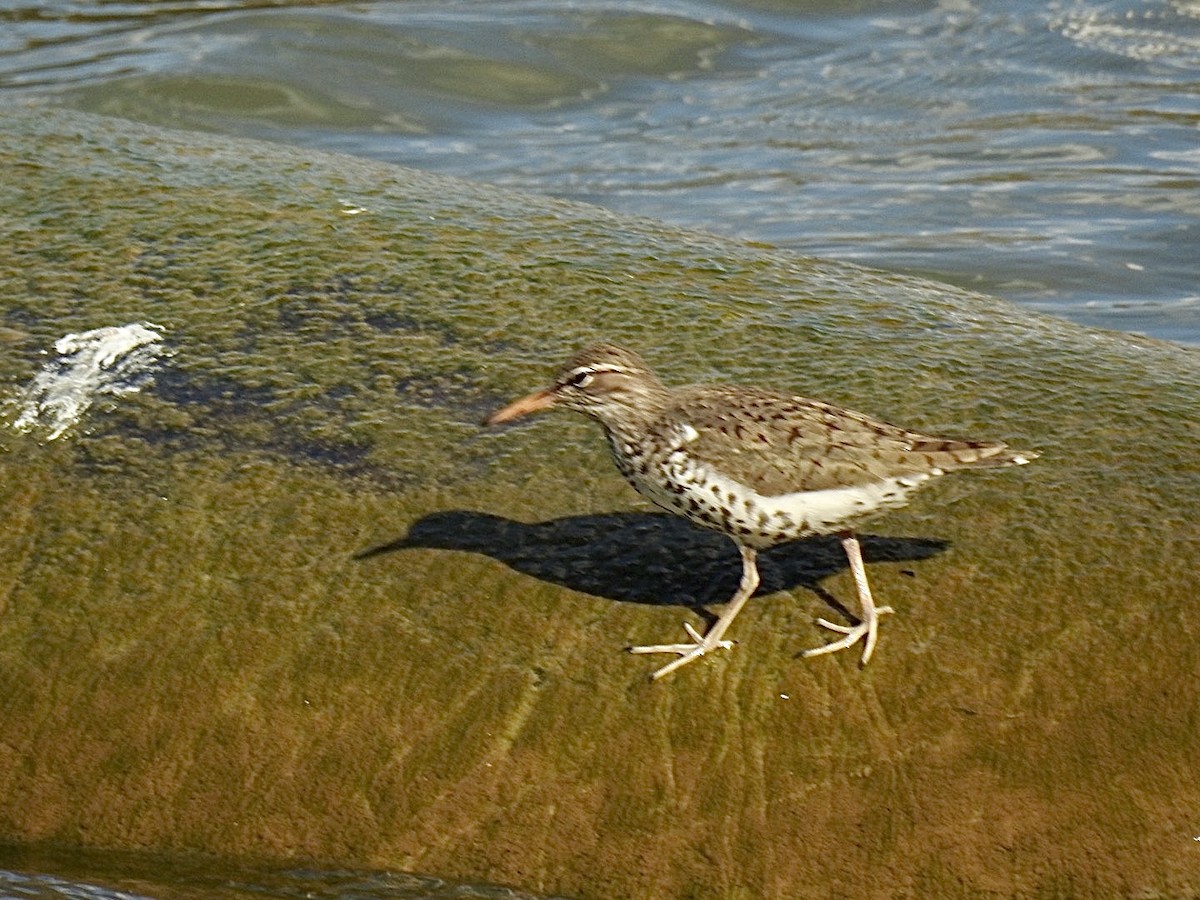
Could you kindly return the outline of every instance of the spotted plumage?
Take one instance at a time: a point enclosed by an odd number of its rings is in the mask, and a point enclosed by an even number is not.
[[[510,404],[489,418],[490,425],[558,404],[596,418],[603,426],[616,467],[635,489],[663,508],[728,535],[739,546],[743,561],[743,581],[720,619],[703,638],[685,624],[692,642],[631,648],[635,652],[674,652],[680,657],[654,673],[657,678],[715,648],[732,646],[722,635],[758,584],[756,552],[779,543],[818,534],[841,534],[855,578],[864,619],[854,627],[818,621],[845,636],[807,653],[811,655],[842,649],[864,640],[863,662],[868,662],[874,647],[878,615],[892,610],[874,607],[853,528],[877,514],[906,504],[911,493],[933,478],[958,469],[1018,465],[1031,461],[1038,454],[1013,451],[1001,442],[956,440],[920,434],[815,400],[748,387],[707,384],[668,389],[637,354],[606,343],[584,349],[563,366],[551,387]]]

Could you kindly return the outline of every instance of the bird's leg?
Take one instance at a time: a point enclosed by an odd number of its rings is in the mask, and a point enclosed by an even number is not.
[[[713,649],[731,649],[733,641],[723,639],[724,634],[759,584],[759,576],[756,563],[756,550],[739,545],[743,564],[743,574],[737,591],[727,604],[719,619],[703,637],[688,623],[684,623],[684,627],[693,643],[686,643],[629,647],[631,653],[677,653],[679,657],[653,673],[652,679],[656,680],[698,658]]]
[[[861,622],[855,626],[847,626],[836,624],[822,618],[816,620],[822,626],[846,636],[823,646],[807,650],[802,654],[805,658],[846,649],[861,640],[865,641],[861,664],[865,666],[871,657],[877,638],[878,616],[894,612],[890,606],[876,608],[868,582],[859,542],[851,532],[844,532],[841,536],[842,545],[848,558],[857,589],[861,611]]]

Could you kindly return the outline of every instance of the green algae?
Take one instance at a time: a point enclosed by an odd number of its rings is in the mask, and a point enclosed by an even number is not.
[[[6,240],[0,247],[0,394],[14,399],[63,333],[137,320],[161,324],[173,352],[148,389],[99,406],[58,442],[0,430],[0,799],[0,839],[403,868],[585,897],[1195,893],[1197,672],[1198,357],[1176,347],[1071,326],[950,288],[372,163],[44,109],[10,109],[0,139],[0,197]],[[866,671],[849,655],[803,662],[795,654],[825,638],[810,620],[854,592],[831,547],[818,541],[767,554],[763,592],[736,622],[737,648],[649,685],[650,662],[619,652],[625,645],[679,636],[689,598],[718,603],[737,571],[731,544],[658,517],[618,479],[591,424],[563,415],[492,433],[476,424],[491,408],[540,385],[572,348],[601,337],[639,347],[669,382],[720,378],[792,389],[931,431],[1001,438],[1045,454],[1024,470],[955,476],[873,527],[866,551],[876,593],[896,610]]]

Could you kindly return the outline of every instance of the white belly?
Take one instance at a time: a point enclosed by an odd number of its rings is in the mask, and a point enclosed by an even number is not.
[[[656,504],[698,523],[725,532],[743,544],[763,548],[786,541],[814,535],[829,534],[849,528],[881,511],[906,505],[910,492],[931,477],[927,474],[888,479],[854,486],[766,496],[713,472],[709,467],[694,463],[683,453],[672,453],[660,472],[662,480],[630,472],[625,474],[637,490]]]

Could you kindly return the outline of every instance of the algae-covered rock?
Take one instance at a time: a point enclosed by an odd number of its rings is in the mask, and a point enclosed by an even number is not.
[[[383,165],[34,107],[5,109],[0,138],[0,397],[0,840],[405,869],[584,897],[727,897],[1184,894],[1200,891],[1199,523],[1200,358],[1178,347],[1075,327],[962,291]],[[835,544],[809,541],[765,554],[763,588],[733,626],[737,646],[652,685],[646,677],[661,661],[623,654],[626,644],[674,640],[692,605],[723,601],[738,579],[733,544],[653,511],[619,479],[592,424],[561,414],[495,433],[477,426],[486,411],[542,383],[570,350],[600,337],[638,348],[668,381],[743,380],[814,396],[930,432],[999,438],[1044,455],[1028,468],[949,477],[871,528],[864,545],[877,598],[894,607],[868,669],[851,653],[804,661],[796,653],[826,639],[812,618],[853,606],[853,586]],[[161,347],[132,390],[103,393],[59,437],[20,416],[61,337],[133,323],[158,334]]]

